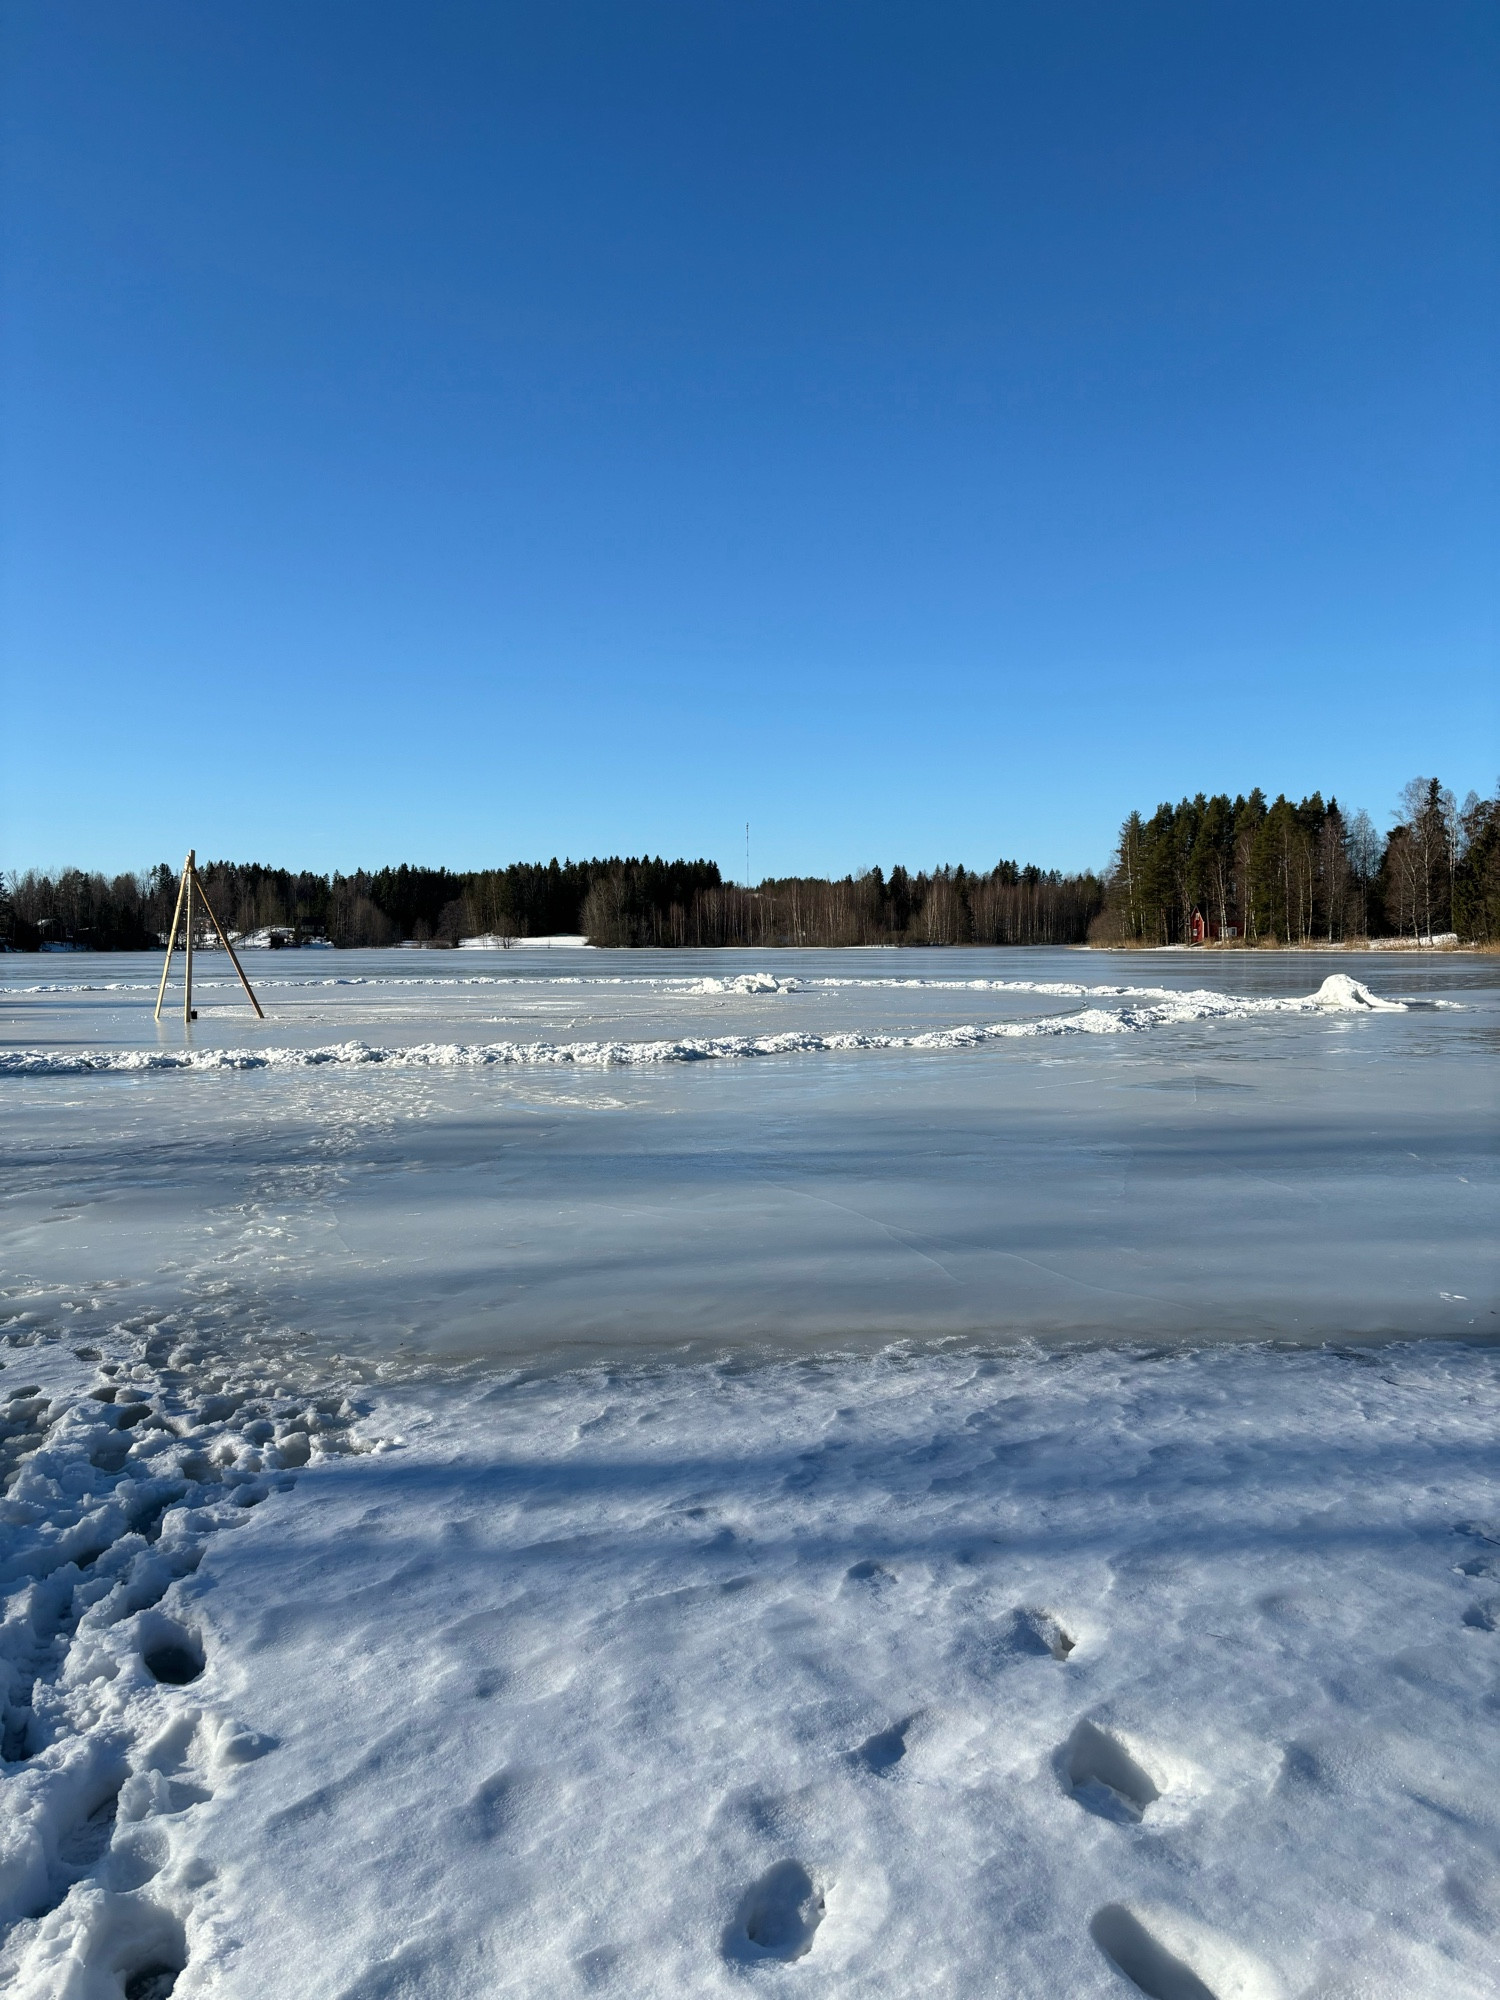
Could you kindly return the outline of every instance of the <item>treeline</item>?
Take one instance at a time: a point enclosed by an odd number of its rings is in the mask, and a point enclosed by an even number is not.
[[[726,882],[711,861],[613,857],[464,872],[408,866],[327,876],[221,861],[200,864],[199,873],[215,912],[233,935],[271,930],[346,946],[377,946],[411,942],[453,945],[475,935],[514,940],[572,932],[603,946],[1062,944],[1082,942],[1105,903],[1105,882],[1094,874],[1070,876],[1004,861],[987,874],[953,866],[914,874],[901,867],[833,880],[811,877],[768,880],[754,890]],[[0,939],[27,950],[52,942],[102,950],[156,947],[170,926],[177,890],[176,873],[165,862],[142,876],[30,872],[0,883]]]
[[[1198,796],[1127,818],[1108,874],[1067,875],[1003,861],[987,873],[958,867],[765,880],[753,889],[725,881],[713,861],[620,856],[466,872],[409,866],[328,876],[218,860],[199,872],[221,922],[240,936],[268,930],[350,946],[457,942],[478,935],[513,940],[571,932],[602,946],[751,946],[1177,944],[1196,938],[1293,945],[1398,936],[1419,940],[1451,933],[1472,942],[1500,942],[1500,799],[1470,795],[1461,803],[1435,779],[1414,779],[1404,789],[1396,822],[1382,835],[1365,811],[1346,812],[1333,797]],[[62,942],[97,949],[153,949],[171,924],[178,875],[165,863],[142,875],[107,876],[73,869],[0,878],[0,940],[25,949]]]
[[[474,934],[514,939],[580,931],[580,916],[596,881],[625,882],[644,909],[689,905],[701,891],[718,887],[721,873],[714,862],[612,858],[516,865],[502,869],[467,872],[409,866],[326,876],[222,860],[199,863],[198,874],[216,914],[233,936],[272,930],[293,939],[320,938],[340,946],[384,946],[408,941],[452,945]],[[65,942],[102,950],[155,947],[170,927],[178,886],[178,873],[164,862],[143,875],[106,876],[69,868],[55,875],[32,871],[0,882],[0,937],[24,949]]]
[[[1070,876],[1004,861],[987,874],[952,866],[914,874],[897,865],[887,878],[879,867],[837,880],[811,877],[771,878],[752,890],[722,883],[699,893],[691,907],[669,911],[670,934],[654,935],[646,928],[645,913],[631,908],[628,885],[607,877],[596,883],[586,906],[584,927],[595,942],[612,944],[661,943],[707,946],[814,946],[999,944],[1004,945],[1082,943],[1104,902],[1105,882],[1096,875]]]
[[[1133,812],[1123,825],[1108,881],[1106,903],[1089,932],[1093,943],[1165,945],[1204,939],[1286,944],[1335,943],[1359,938],[1410,937],[1414,942],[1450,934],[1479,944],[1500,941],[1500,799],[1469,794],[1462,804],[1437,779],[1415,778],[1403,790],[1397,822],[1382,836],[1364,810],[1349,813],[1317,792],[1295,804],[1281,794],[1270,804],[1258,788],[1247,797],[1204,796],[1161,805],[1149,820]]]

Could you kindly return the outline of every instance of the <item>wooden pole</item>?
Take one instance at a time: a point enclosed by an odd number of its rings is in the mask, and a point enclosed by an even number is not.
[[[155,1008],[154,1018],[159,1021],[169,974],[172,956],[188,880],[188,874],[192,859],[190,854],[184,868],[167,945],[165,960]]]
[[[189,1027],[192,1019],[193,927],[192,899],[195,880],[195,850],[189,850],[185,871],[186,883],[185,981],[184,1010],[184,1026]]]
[[[202,888],[198,885],[197,894],[221,942],[232,962],[247,995],[258,1016],[264,1020],[263,1011],[240,963]]]
[[[154,1018],[160,1020],[178,929],[184,922],[185,963],[184,1026],[189,1026],[193,1018],[192,999],[194,914],[193,901],[195,893],[228,955],[257,1016],[263,1020],[265,1015],[240,962],[197,877],[195,850],[188,850],[167,945],[166,956],[158,992]]]

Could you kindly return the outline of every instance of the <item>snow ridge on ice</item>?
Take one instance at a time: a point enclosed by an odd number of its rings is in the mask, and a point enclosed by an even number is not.
[[[860,1051],[942,1051],[972,1048],[993,1042],[1067,1036],[1129,1034],[1209,1020],[1239,1021],[1261,1016],[1334,1012],[1405,1012],[1405,1003],[1382,1000],[1347,975],[1335,974],[1314,995],[1296,998],[1246,998],[1205,990],[1173,994],[1153,1002],[1108,1009],[1094,1007],[1025,1021],[967,1025],[904,1035],[856,1030],[826,1032],[796,1031],[757,1036],[693,1037],[665,1040],[556,1043],[424,1044],[391,1048],[354,1041],[318,1048],[221,1049],[66,1052],[32,1048],[0,1052],[0,1075],[81,1075],[90,1073],[286,1069],[384,1065],[394,1068],[582,1067],[607,1068]]]
[[[1004,992],[1068,998],[1115,997],[1167,1000],[1178,996],[1182,989],[1111,984],[993,978],[797,976],[759,970],[728,976],[495,974],[457,975],[355,974],[275,978],[259,973],[256,984],[263,990],[329,989],[346,987],[412,989],[511,988],[515,987],[626,988],[681,995],[777,996],[828,991]],[[157,981],[53,982],[0,988],[16,996],[67,995],[100,992],[155,992]],[[1326,978],[1317,998],[1320,1004],[1386,1010],[1400,1004],[1378,1000],[1364,984],[1343,973]],[[237,980],[198,977],[194,986],[200,990],[239,990]]]

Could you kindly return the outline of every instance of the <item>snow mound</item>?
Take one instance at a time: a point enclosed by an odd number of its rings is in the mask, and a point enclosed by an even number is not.
[[[763,995],[778,995],[802,990],[802,982],[792,978],[782,979],[763,970],[725,978],[707,977],[692,982],[680,990],[690,994]]]
[[[1362,983],[1345,974],[1339,973],[1326,978],[1316,995],[1312,996],[1313,1003],[1328,1011],[1343,1012],[1407,1012],[1403,1002],[1385,1000],[1375,995]]]

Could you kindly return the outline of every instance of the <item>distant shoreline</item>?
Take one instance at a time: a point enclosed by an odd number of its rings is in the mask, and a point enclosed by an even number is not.
[[[736,943],[697,947],[598,944],[576,937],[545,936],[534,938],[405,941],[382,945],[336,945],[320,937],[272,948],[259,939],[232,938],[237,950],[257,953],[338,952],[412,953],[598,952],[628,956],[640,950],[685,951],[725,951],[748,955],[818,952],[911,952],[915,953],[1071,951],[1103,955],[1340,955],[1355,954],[1496,955],[1500,945],[1452,938],[1421,942],[1408,939],[1284,942],[1273,940],[1217,940],[1200,943],[1074,942],[1050,944],[945,943],[905,940],[868,944]],[[50,943],[24,949],[0,943],[0,956],[122,956],[131,951],[153,958],[164,952],[164,939],[132,947],[103,947]],[[198,940],[194,955],[216,955],[223,949],[216,941]]]
[[[1151,945],[1087,944],[1078,948],[1091,951],[1118,951],[1123,950],[1180,954],[1213,953],[1287,954],[1326,953],[1420,953],[1447,955],[1455,953],[1492,953],[1499,949],[1495,944],[1461,940],[1454,936],[1419,941],[1408,938],[1353,939],[1332,942],[1324,941],[1287,942],[1271,939],[1213,940],[1195,944],[1180,943]]]

